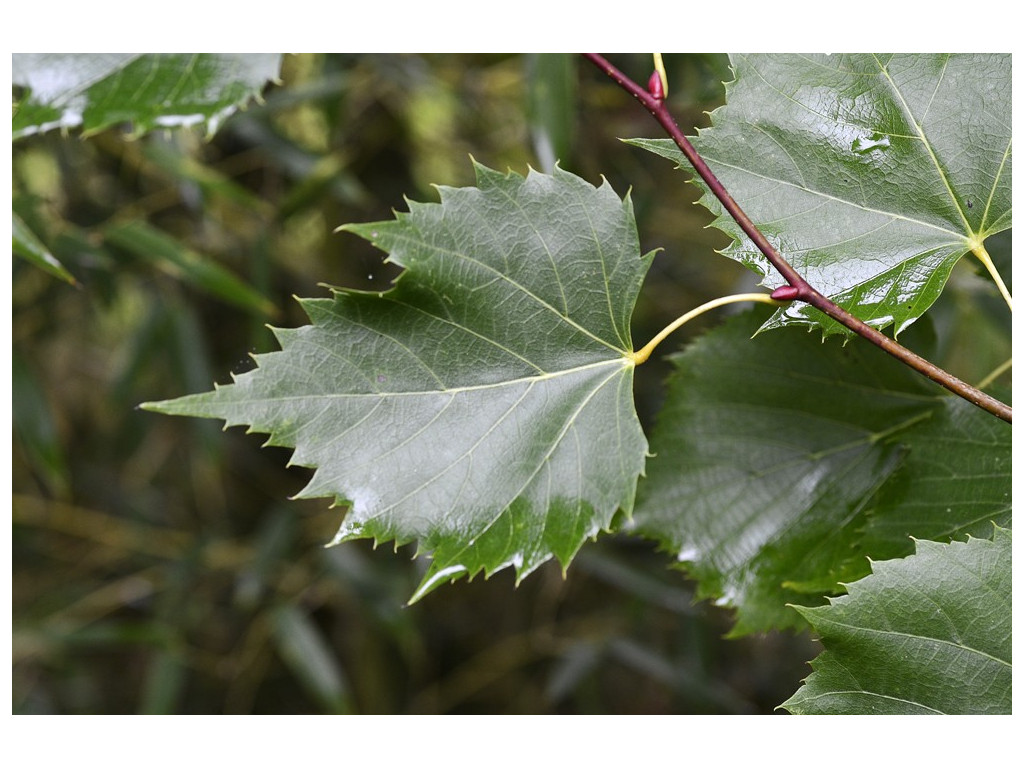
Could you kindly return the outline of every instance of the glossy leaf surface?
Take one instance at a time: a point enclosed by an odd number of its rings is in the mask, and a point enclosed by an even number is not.
[[[700,583],[699,595],[737,608],[736,634],[801,624],[785,603],[819,603],[823,594],[841,592],[840,581],[866,574],[868,564],[858,546],[874,494],[898,466],[902,451],[894,439],[925,419],[940,401],[927,381],[868,344],[855,340],[844,346],[835,341],[824,343],[797,329],[783,329],[769,337],[751,338],[768,313],[758,310],[735,317],[676,356],[666,401],[652,437],[652,458],[640,485],[635,520],[640,532],[658,540]]]
[[[312,325],[276,332],[282,351],[256,357],[259,367],[212,392],[145,406],[165,413],[212,417],[270,434],[269,444],[295,447],[293,463],[317,468],[301,497],[331,496],[349,508],[335,542],[363,538],[400,543],[416,540],[434,559],[416,598],[448,579],[514,565],[520,578],[554,556],[565,566],[585,539],[608,527],[618,509],[630,512],[648,446],[633,409],[629,319],[650,258],[641,257],[631,207],[606,185],[596,188],[569,173],[504,175],[477,165],[478,188],[441,188],[441,204],[413,204],[393,221],[344,226],[390,253],[390,261],[406,268],[393,289],[381,294],[336,290],[333,299],[301,299]]]
[[[997,528],[992,540],[976,539],[948,544],[917,540],[917,553],[904,559],[873,562],[874,574],[849,585],[849,595],[834,599],[828,607],[798,608],[821,637],[825,650],[812,664],[814,671],[797,693],[782,705],[791,712],[817,714],[1010,714],[1012,702],[1011,531]]]
[[[65,130],[80,128],[86,133],[95,133],[120,122],[131,122],[133,134],[140,135],[152,129],[204,125],[209,133],[215,132],[224,119],[261,92],[267,81],[278,76],[282,54],[55,54],[14,54],[12,64],[13,83],[28,90],[16,105],[13,121],[13,137],[17,138],[58,128]]]
[[[1009,54],[896,55],[892,54],[822,55],[758,54],[731,56],[736,79],[726,86],[727,104],[712,113],[713,127],[700,131],[692,143],[736,201],[788,262],[816,288],[864,321],[879,328],[894,324],[898,334],[923,314],[939,295],[955,263],[990,235],[1011,228],[1011,75]],[[763,285],[773,288],[783,284],[780,276],[699,180],[706,193],[701,201],[718,217],[714,224],[735,239],[724,253],[764,276]],[[806,305],[797,303],[779,310],[765,326],[797,324],[821,327],[826,334],[847,330]],[[671,140],[634,140],[636,144],[690,167]]]

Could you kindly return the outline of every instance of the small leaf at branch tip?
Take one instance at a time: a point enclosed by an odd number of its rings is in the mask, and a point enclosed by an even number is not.
[[[797,287],[790,285],[785,285],[777,288],[770,294],[770,298],[771,298],[777,301],[791,301],[795,299],[799,296],[799,290]]]

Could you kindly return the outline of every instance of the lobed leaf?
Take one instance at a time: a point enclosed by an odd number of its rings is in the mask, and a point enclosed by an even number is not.
[[[815,608],[796,607],[820,636],[826,650],[811,663],[814,670],[801,689],[781,706],[794,713],[825,714],[1010,714],[1012,708],[1011,531],[997,527],[991,540],[975,539],[947,544],[917,540],[917,553],[904,559],[874,562],[872,575],[848,585],[849,594],[830,601],[831,605]]]
[[[406,268],[392,290],[378,294],[336,289],[332,299],[300,299],[313,324],[295,330],[275,330],[282,351],[255,357],[260,367],[211,392],[143,406],[164,413],[219,418],[271,435],[267,444],[295,447],[292,463],[317,469],[301,497],[332,497],[349,508],[334,543],[365,537],[400,544],[416,540],[433,560],[414,600],[448,579],[515,566],[520,579],[553,556],[566,566],[584,540],[609,527],[617,510],[630,513],[647,446],[632,403],[631,313],[651,256],[641,257],[630,201],[619,199],[606,183],[599,189],[557,168],[553,174],[505,175],[477,165],[478,188],[440,188],[441,204],[413,203],[393,221],[343,226],[389,252],[389,260]]]
[[[965,253],[979,248],[987,236],[1011,228],[1011,73],[1009,54],[853,54],[831,55],[755,54],[731,56],[735,79],[726,86],[727,104],[712,113],[713,126],[692,139],[694,146],[757,227],[810,284],[867,323],[882,328],[894,323],[898,334],[924,314],[942,290],[954,265]],[[694,181],[706,190],[701,202],[718,217],[713,224],[734,238],[724,253],[762,275],[764,285],[775,289],[784,282],[700,180]],[[779,310],[764,327],[798,324],[820,327],[825,334],[850,332],[807,305],[798,302]],[[632,140],[634,144],[689,166],[670,140]]]

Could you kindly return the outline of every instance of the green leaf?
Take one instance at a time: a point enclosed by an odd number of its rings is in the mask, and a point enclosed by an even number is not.
[[[1011,228],[1011,80],[1009,54],[870,54],[818,56],[762,54],[731,56],[736,79],[726,86],[727,104],[712,113],[713,128],[702,130],[692,143],[744,211],[780,252],[813,286],[864,321],[880,329],[894,323],[898,334],[920,317],[938,297],[956,261],[990,235]],[[705,193],[702,201],[717,217],[714,224],[735,239],[723,253],[764,276],[764,286],[781,286],[782,279],[702,183]],[[826,334],[849,331],[803,303],[795,303],[778,311],[765,327],[798,324],[821,327]],[[690,167],[669,140],[634,140],[636,144]]]
[[[77,282],[74,277],[47,248],[17,213],[13,213],[12,234],[12,248],[14,253],[50,273],[76,286]]]
[[[116,123],[131,122],[136,136],[156,128],[168,128],[203,124],[211,135],[225,119],[252,98],[257,97],[267,81],[278,76],[282,54],[14,54],[12,61],[13,84],[27,88],[27,93],[16,103],[12,131],[14,139],[58,128],[65,130],[81,127],[86,134],[96,133]]]
[[[256,357],[259,367],[212,392],[143,406],[164,413],[220,418],[271,435],[267,444],[294,447],[293,463],[318,469],[299,497],[329,496],[350,507],[334,542],[362,538],[403,543],[417,540],[434,558],[414,600],[447,579],[514,566],[520,579],[553,556],[566,566],[584,540],[609,527],[618,508],[630,513],[647,446],[632,403],[631,313],[651,256],[641,257],[630,202],[556,168],[555,174],[504,175],[477,165],[478,188],[440,188],[441,204],[413,204],[393,221],[344,226],[390,253],[390,261],[407,268],[392,290],[379,294],[337,289],[332,299],[300,299],[313,325],[275,332],[283,350]]]
[[[1011,497],[1012,487],[1012,426],[988,414],[961,398],[944,398],[930,418],[899,436],[907,451],[906,461],[882,490],[871,514],[862,546],[875,559],[903,556],[911,550],[910,537],[946,541],[971,535],[979,538],[988,536],[993,524],[1009,528],[1012,523]]]
[[[899,464],[900,448],[885,438],[922,420],[937,404],[933,387],[924,379],[859,338],[844,346],[834,342],[823,344],[798,329],[782,329],[769,340],[750,338],[767,314],[758,310],[734,317],[675,357],[666,401],[651,439],[653,456],[639,488],[635,521],[640,533],[656,539],[700,582],[698,595],[738,609],[733,635],[799,625],[799,618],[785,607],[785,602],[820,602],[822,593],[838,592],[851,567],[866,572],[865,558],[849,563],[873,495]]]
[[[141,150],[145,158],[174,178],[176,182],[180,183],[186,180],[195,184],[207,195],[228,200],[247,210],[252,211],[265,218],[273,217],[273,210],[269,203],[226,174],[194,158],[176,139],[168,140],[154,140],[143,143]]]
[[[849,595],[831,600],[831,605],[815,608],[798,608],[820,636],[826,650],[811,663],[814,670],[801,689],[781,706],[794,713],[823,714],[1010,714],[1012,702],[1011,531],[996,527],[992,540],[975,539],[947,544],[917,540],[917,553],[907,558],[873,563],[874,574],[848,586]]]

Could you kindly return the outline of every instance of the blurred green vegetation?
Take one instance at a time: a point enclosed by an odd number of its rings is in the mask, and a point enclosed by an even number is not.
[[[199,391],[253,365],[248,354],[275,348],[266,325],[293,326],[306,322],[292,296],[325,296],[322,284],[382,288],[396,274],[366,242],[332,232],[341,223],[385,219],[409,199],[436,200],[433,185],[473,184],[470,156],[493,168],[549,170],[552,161],[596,184],[605,176],[620,195],[631,189],[643,250],[659,249],[634,321],[635,339],[643,342],[685,309],[753,282],[739,266],[712,253],[726,244],[681,174],[664,161],[620,143],[617,137],[658,136],[657,127],[637,104],[583,61],[563,55],[290,55],[265,100],[230,118],[211,141],[187,129],[131,140],[113,129],[84,140],[52,133],[20,140],[13,147],[14,209],[79,283],[74,286],[18,258],[13,269],[13,375],[15,430],[13,473],[13,710],[28,713],[768,713],[796,689],[816,649],[806,636],[774,635],[726,642],[730,614],[694,599],[694,586],[649,544],[611,535],[585,547],[566,576],[551,562],[515,588],[511,573],[445,587],[414,606],[405,607],[424,569],[409,549],[375,551],[360,542],[325,549],[343,514],[325,501],[288,501],[305,483],[308,470],[287,467],[289,451],[260,447],[263,439],[208,421],[173,419],[137,411],[136,404]],[[722,56],[668,55],[670,102],[685,131],[706,125],[729,74]],[[972,340],[952,341],[948,352],[976,381],[1009,355],[1008,339],[978,302],[967,303],[987,335],[983,359],[962,353]],[[652,361],[637,372],[637,405],[649,424],[662,398],[663,364]],[[650,55],[616,56],[616,62],[639,81],[651,72]],[[677,347],[716,320],[704,317],[672,340]],[[955,330],[956,305],[950,304],[945,323]]]

